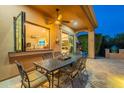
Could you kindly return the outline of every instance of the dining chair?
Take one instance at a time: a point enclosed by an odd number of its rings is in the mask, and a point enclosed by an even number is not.
[[[65,81],[70,81],[72,86],[73,87],[74,87],[74,83],[73,82],[76,77],[77,76],[78,76],[80,70],[82,65],[82,57],[78,59],[77,62],[75,62],[72,66],[61,69],[60,72],[64,77],[67,76],[67,78],[63,81],[67,82]]]
[[[82,71],[87,73],[86,66],[87,58],[86,57],[82,59],[82,64],[80,69],[79,70],[80,74]]]
[[[61,52],[54,52],[54,58],[60,58],[62,56]]]
[[[42,55],[43,60],[49,59],[53,58],[53,54],[51,53],[46,53]]]
[[[49,81],[49,79],[46,74],[43,73],[43,74],[35,70],[31,72],[27,73],[24,68],[20,63],[21,62],[15,61],[16,64],[21,77],[21,89],[22,87],[29,88],[35,88],[40,86],[44,84],[45,82]],[[49,86],[50,88],[50,84],[49,82]]]
[[[83,85],[83,80],[85,78],[81,76],[85,76],[84,75],[88,78],[88,72],[87,73],[86,67],[87,57],[84,57],[82,60],[82,62],[80,68],[78,70],[78,77],[81,85],[82,83]],[[86,76],[86,75],[87,75],[87,76]]]

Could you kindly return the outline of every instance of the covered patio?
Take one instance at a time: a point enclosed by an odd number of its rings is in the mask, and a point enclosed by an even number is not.
[[[33,5],[31,6],[0,6],[0,15],[2,15],[1,19],[0,20],[2,20],[2,26],[0,29],[2,31],[0,35],[1,41],[3,37],[4,39],[1,43],[0,48],[1,46],[0,53],[1,60],[0,65],[0,82],[1,87],[10,87],[9,84],[13,87],[18,87],[19,84],[18,81],[16,82],[19,73],[17,67],[15,63],[15,60],[17,60],[23,65],[27,72],[33,71],[35,69],[34,64],[34,62],[45,61],[43,60],[50,59],[55,59],[61,54],[76,55],[77,57],[79,53],[79,49],[78,49],[76,44],[77,38],[75,34],[79,32],[88,32],[88,58],[90,59],[94,59],[95,57],[95,33],[94,31],[97,26],[97,22],[93,10],[92,6],[81,6],[77,5],[65,6],[67,5],[61,6],[60,5],[50,6]],[[72,59],[68,59],[71,61],[77,61],[75,56],[71,56]],[[64,68],[66,64],[62,64]],[[66,63],[70,64],[72,63],[68,62]],[[4,37],[3,33],[4,35],[5,33],[5,39]],[[8,19],[8,21],[5,20]],[[14,85],[17,84],[17,86]]]

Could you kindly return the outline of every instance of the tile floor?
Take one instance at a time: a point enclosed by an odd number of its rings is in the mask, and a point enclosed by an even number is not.
[[[86,73],[81,75],[81,77],[85,77],[83,78],[81,83],[79,82],[78,77],[74,80],[75,88],[92,88],[90,87],[95,88],[117,88],[115,87],[119,88],[123,87],[124,89],[124,60],[118,59],[110,59],[99,58],[95,59],[88,59],[87,62],[87,69],[88,75],[87,77]],[[20,78],[18,75],[17,77],[11,78],[11,79],[0,82],[0,88],[19,88],[20,86]],[[71,85],[68,81],[68,83],[63,85],[62,87],[66,88],[70,88],[71,86]]]

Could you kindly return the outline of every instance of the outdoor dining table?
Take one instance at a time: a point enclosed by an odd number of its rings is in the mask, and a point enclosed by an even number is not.
[[[81,56],[82,55],[71,55],[71,57],[69,59],[65,60],[55,59],[57,58],[42,60],[44,61],[34,62],[35,65],[47,71],[47,73],[51,75],[52,79],[51,81],[52,83],[52,87],[54,87],[54,71],[56,71],[62,68],[72,64],[78,60]],[[59,86],[59,80],[58,82],[58,88]]]

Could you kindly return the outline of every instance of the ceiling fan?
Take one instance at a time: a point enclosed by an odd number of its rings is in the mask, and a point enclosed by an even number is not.
[[[54,21],[53,21],[48,24],[54,24],[52,23],[59,25],[63,24],[70,23],[70,21],[64,20],[63,21],[63,17],[61,13],[60,14],[60,9],[57,8],[56,10],[57,14],[56,19],[55,17]]]

